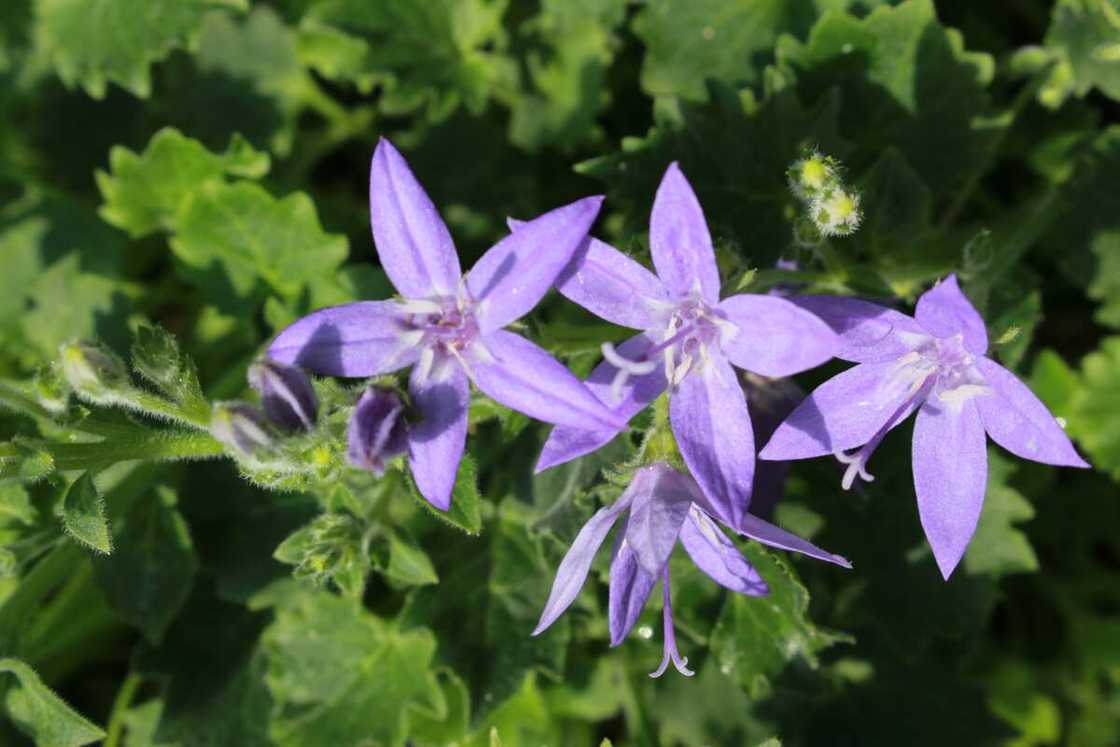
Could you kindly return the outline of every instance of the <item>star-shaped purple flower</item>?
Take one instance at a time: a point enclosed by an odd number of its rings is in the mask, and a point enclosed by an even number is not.
[[[1045,405],[1010,372],[986,356],[988,340],[984,322],[951,275],[919,298],[914,318],[858,299],[808,296],[797,302],[822,318],[841,334],[842,345],[836,357],[860,364],[821,384],[779,427],[759,456],[767,460],[793,460],[833,454],[848,465],[842,484],[846,490],[857,477],[873,480],[865,466],[886,433],[917,409],[912,451],[913,473],[921,523],[942,575],[947,579],[958,564],[976,528],[986,490],[987,456],[985,432],[998,444],[1019,457],[1059,466],[1088,467]]]
[[[676,647],[669,586],[669,558],[679,539],[695,565],[720,585],[741,594],[759,596],[769,593],[766,583],[711,517],[719,516],[693,479],[662,462],[638,469],[625,493],[612,505],[600,509],[581,529],[560,565],[548,599],[533,635],[542,633],[570,606],[580,591],[596,553],[617,519],[626,512],[624,527],[616,535],[610,569],[609,598],[609,625],[612,647],[620,644],[635,624],[655,584],[661,579],[663,595],[664,655],[659,667],[650,676],[659,677],[671,661],[677,670],[688,677],[692,674]],[[850,564],[844,558],[825,552],[808,542],[748,513],[735,531],[767,545],[804,554],[849,568]]]
[[[609,322],[644,331],[614,349],[604,345],[605,361],[592,372],[586,384],[600,399],[612,405],[617,416],[628,421],[669,387],[671,424],[684,460],[720,518],[737,528],[749,502],[755,463],[755,447],[748,406],[733,366],[769,377],[784,377],[819,365],[832,357],[838,341],[834,332],[817,317],[787,300],[776,296],[740,294],[720,300],[720,280],[713,245],[701,206],[677,163],[670,164],[658,189],[651,213],[649,240],[656,275],[608,244],[591,238],[586,254],[580,255],[556,282],[561,294]],[[560,424],[547,440],[536,469],[541,471],[599,448],[618,433],[618,428],[589,429]]]
[[[382,267],[404,299],[360,302],[321,310],[295,322],[278,335],[267,352],[272,359],[329,376],[366,377],[390,373],[414,363],[409,386],[413,408],[421,417],[407,429],[409,465],[421,494],[437,508],[448,510],[455,478],[465,445],[470,382],[494,400],[543,421],[581,429],[621,428],[624,424],[569,371],[539,346],[502,328],[529,312],[550,288],[561,271],[586,244],[585,237],[600,208],[602,197],[589,197],[544,214],[496,244],[463,277],[449,231],[399,152],[383,138],[373,153],[370,180],[370,210],[373,235]]]

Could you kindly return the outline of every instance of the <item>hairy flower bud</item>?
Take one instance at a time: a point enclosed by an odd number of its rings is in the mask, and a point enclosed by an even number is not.
[[[250,404],[242,402],[216,402],[213,408],[210,426],[211,434],[228,447],[246,457],[253,457],[263,450],[271,448],[274,442],[267,419],[259,409]]]
[[[350,463],[357,467],[368,470],[379,476],[384,473],[385,462],[405,452],[407,445],[407,425],[404,419],[404,406],[395,392],[371,386],[360,398],[350,419],[348,434],[348,456]]]
[[[804,155],[792,164],[786,172],[791,190],[799,199],[810,200],[833,188],[839,184],[838,173],[838,165],[835,159],[815,151],[807,151]]]
[[[846,189],[838,188],[829,191],[813,201],[810,208],[811,215],[821,233],[826,236],[846,236],[852,234],[858,227],[862,219],[859,195]]]
[[[115,400],[116,390],[129,385],[127,370],[122,360],[111,351],[95,343],[83,341],[76,341],[62,345],[60,349],[61,364],[63,375],[72,389],[81,396],[93,403],[106,404]]]
[[[310,430],[315,426],[319,404],[317,396],[306,373],[297,367],[262,358],[254,362],[249,368],[248,379],[251,386],[260,394],[265,415],[275,424],[286,430]]]

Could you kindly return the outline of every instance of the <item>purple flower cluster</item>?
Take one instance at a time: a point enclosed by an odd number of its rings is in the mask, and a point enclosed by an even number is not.
[[[598,511],[581,530],[561,564],[535,634],[549,627],[575,599],[604,540],[618,519],[625,516],[612,548],[609,599],[611,644],[619,645],[633,626],[658,580],[662,581],[665,653],[656,677],[670,664],[690,675],[675,645],[667,561],[678,540],[695,564],[720,585],[744,595],[765,595],[767,584],[720,529],[845,567],[851,564],[747,512],[757,482],[755,433],[773,434],[759,456],[781,461],[833,454],[849,465],[842,486],[871,478],[865,465],[886,433],[915,410],[914,475],[922,524],[946,579],[957,564],[974,531],[986,489],[986,434],[1018,456],[1051,464],[1086,467],[1049,411],[1012,374],[988,358],[985,326],[951,276],[918,299],[915,317],[854,299],[740,294],[724,297],[709,229],[697,197],[676,163],[669,165],[653,202],[648,239],[656,274],[589,234],[603,198],[585,198],[526,222],[510,221],[511,233],[492,247],[464,276],[447,227],[399,152],[383,139],[374,153],[370,179],[371,225],[381,265],[402,297],[323,309],[294,323],[278,336],[267,351],[273,361],[336,377],[373,377],[411,366],[408,403],[390,391],[372,387],[360,398],[349,427],[350,462],[380,475],[391,458],[404,453],[420,493],[434,506],[447,511],[466,438],[470,385],[501,404],[555,426],[536,465],[540,471],[592,452],[626,429],[629,420],[667,391],[671,428],[689,475],[661,461],[639,468],[619,501]],[[605,344],[603,361],[584,383],[539,346],[504,328],[529,312],[552,287],[596,316],[639,332],[616,348]],[[817,366],[835,357],[860,364],[820,386],[778,425],[753,423],[737,367],[751,377],[785,377]],[[307,418],[297,396],[273,403],[294,424]]]

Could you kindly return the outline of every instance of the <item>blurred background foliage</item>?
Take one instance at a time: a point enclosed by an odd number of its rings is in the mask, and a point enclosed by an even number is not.
[[[1108,0],[962,2],[821,0],[4,0],[0,7],[0,557],[0,743],[80,746],[107,733],[106,745],[585,745],[776,745],[1079,745],[1120,745],[1120,104],[1120,1]],[[907,437],[895,434],[876,455],[876,482],[846,494],[830,459],[793,464],[776,520],[855,562],[850,573],[744,546],[774,590],[766,600],[729,596],[682,563],[674,571],[679,638],[698,676],[646,678],[658,656],[656,603],[624,646],[608,649],[603,558],[574,609],[541,638],[528,638],[561,554],[597,501],[619,492],[600,473],[631,454],[631,441],[533,478],[531,461],[547,430],[482,401],[473,409],[469,460],[449,526],[419,504],[397,472],[378,483],[351,472],[328,488],[272,493],[250,486],[229,462],[108,462],[88,481],[35,444],[61,436],[43,408],[60,343],[93,337],[124,353],[143,319],[173,332],[212,400],[244,396],[246,367],[275,331],[313,308],[391,293],[370,242],[366,191],[369,157],[379,135],[402,148],[451,227],[466,265],[503,233],[505,216],[528,217],[591,192],[609,196],[596,234],[640,256],[653,190],[667,163],[679,159],[706,208],[726,281],[913,300],[929,282],[954,269],[987,319],[1001,359],[1030,381],[1097,468],[1058,471],[994,454],[984,517],[960,571],[943,583],[922,538],[912,496]],[[792,242],[796,209],[784,171],[806,145],[841,159],[866,211],[861,231],[807,254]],[[553,297],[528,322],[534,337],[582,373],[618,331]],[[806,390],[838,367],[799,377]],[[799,271],[774,269],[778,258],[799,260]]]

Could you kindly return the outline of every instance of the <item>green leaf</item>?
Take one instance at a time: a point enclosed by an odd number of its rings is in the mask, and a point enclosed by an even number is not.
[[[440,581],[429,557],[415,541],[401,532],[389,531],[388,536],[389,553],[388,564],[382,571],[390,580],[405,586],[414,586],[435,584]]]
[[[26,525],[31,525],[35,520],[37,513],[34,507],[31,503],[29,494],[23,486],[14,482],[1,482],[0,487],[0,527],[16,522]]]
[[[1055,109],[1071,94],[1083,98],[1093,87],[1114,99],[1120,100],[1120,24],[1120,4],[1113,0],[1058,0],[1053,7],[1050,25],[1045,38],[1045,48],[1053,57],[1055,64],[1038,94],[1041,102]]]
[[[83,544],[101,553],[108,555],[112,550],[110,532],[105,513],[104,501],[94,483],[90,472],[84,472],[68,489],[63,500],[62,513],[64,527],[69,534]]]
[[[1100,349],[1086,356],[1081,365],[1081,387],[1073,401],[1068,430],[1088,453],[1088,460],[1098,469],[1107,471],[1115,479],[1120,479],[1120,418],[1115,417],[1120,408],[1120,337],[1110,337],[1103,340]]]
[[[158,644],[172,621],[188,598],[199,565],[187,524],[175,507],[175,495],[166,489],[161,489],[138,502],[121,521],[117,522],[114,553],[109,557],[95,559],[94,566],[95,577],[111,606],[126,623],[141,630],[149,643]]]
[[[131,351],[132,364],[138,374],[156,386],[175,402],[208,415],[211,406],[202,392],[198,379],[198,375],[192,360],[181,352],[176,338],[160,326],[142,321],[137,327]]]
[[[273,623],[262,634],[261,645],[268,664],[264,679],[274,702],[269,732],[278,745],[298,745],[302,747],[343,747],[367,744],[403,745],[408,734],[410,715],[416,709],[433,710],[441,701],[441,692],[431,667],[437,643],[430,632],[422,628],[403,630],[393,623],[368,613],[350,600],[322,592],[299,591],[282,601]]]
[[[278,200],[256,184],[241,182],[236,184],[208,183],[200,189],[183,214],[177,234],[171,240],[172,250],[187,267],[189,275],[205,288],[218,306],[228,308],[236,301],[242,306],[264,286],[282,298],[294,299],[309,285],[316,282],[333,284],[335,274],[349,252],[346,237],[323,232],[314,205],[306,194],[296,193]]]
[[[95,177],[104,202],[99,213],[109,223],[128,232],[132,237],[140,237],[159,230],[174,230],[191,197],[204,185],[222,181],[224,176],[261,177],[269,170],[268,155],[255,150],[244,140],[235,135],[224,154],[214,154],[199,142],[183,135],[176,129],[168,127],[161,130],[154,135],[143,152],[138,154],[122,146],[115,146],[109,153],[110,171],[97,171]]]
[[[818,653],[833,644],[851,640],[845,636],[818,628],[808,618],[809,593],[799,580],[794,570],[784,559],[752,542],[746,546],[745,555],[771,587],[769,596],[756,598],[730,593],[711,633],[710,648],[722,672],[735,678],[754,698],[769,692],[769,680],[776,676],[793,660],[800,659],[813,669],[818,666]]]
[[[409,0],[381,0],[375,4],[358,0],[329,0],[311,6],[303,23],[321,24],[346,33],[345,39],[333,34],[332,47],[340,43],[346,54],[309,55],[307,61],[324,74],[351,81],[366,91],[377,83],[385,87],[378,104],[386,114],[399,115],[419,111],[433,120],[442,120],[462,104],[473,113],[481,113],[496,88],[509,83],[516,71],[504,53],[507,38],[501,22],[509,0],[432,0],[420,4]],[[325,45],[321,38],[312,48],[322,50]],[[363,48],[361,55],[357,53],[359,43]]]
[[[48,688],[32,668],[20,660],[9,658],[0,659],[0,671],[15,675],[19,686],[9,690],[5,696],[5,705],[9,715],[18,727],[41,747],[79,747],[105,738],[105,731],[79,714]]]
[[[175,49],[186,45],[197,31],[207,9],[220,5],[245,8],[246,0],[39,0],[38,33],[43,53],[49,56],[59,76],[67,86],[80,85],[94,98],[104,98],[108,82],[115,83],[143,99],[151,94],[150,65],[165,58]]]
[[[840,116],[840,132],[860,147],[844,161],[857,172],[889,146],[897,147],[935,195],[951,195],[985,168],[1005,122],[997,120],[986,89],[994,74],[994,60],[987,54],[967,51],[960,33],[939,23],[932,0],[908,0],[894,7],[881,6],[862,19],[838,12],[826,13],[811,31],[805,44],[785,35],[778,44],[779,65],[795,74],[799,93],[811,101],[835,89],[844,103]]]
[[[510,140],[521,147],[538,149],[547,145],[563,147],[577,145],[597,134],[596,117],[609,101],[604,92],[607,73],[620,43],[613,32],[625,17],[626,3],[622,0],[543,0],[539,14],[522,24],[518,32],[529,40],[537,42],[542,48],[528,52],[525,61],[528,72],[524,90],[511,102]]]
[[[706,80],[716,80],[733,85],[758,82],[766,58],[772,58],[775,42],[780,34],[788,32],[803,37],[815,19],[816,11],[811,2],[789,2],[785,0],[659,0],[645,6],[634,20],[634,31],[646,47],[641,76],[642,88],[651,96],[676,96],[699,102],[707,98]]]
[[[1008,484],[1016,469],[1013,463],[993,450],[989,450],[989,474],[983,509],[977,527],[964,558],[965,569],[971,574],[991,574],[998,577],[1012,573],[1032,572],[1038,570],[1038,560],[1026,535],[1014,525],[1032,519],[1035,514],[1032,504],[1020,493]]]
[[[480,532],[482,524],[481,509],[481,496],[478,489],[477,479],[477,469],[473,458],[465,453],[460,464],[452,494],[450,511],[444,512],[435,508],[421,497],[410,474],[407,475],[407,482],[411,495],[433,515],[471,535],[476,535]]]

